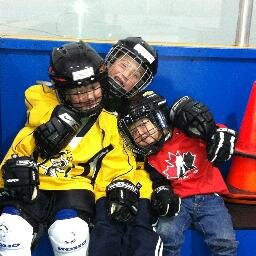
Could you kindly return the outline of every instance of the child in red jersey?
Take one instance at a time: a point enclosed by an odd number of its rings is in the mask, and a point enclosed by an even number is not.
[[[146,167],[152,177],[156,172],[161,174],[167,179],[153,192],[151,200],[152,206],[160,217],[157,226],[157,230],[164,242],[164,255],[168,256],[179,255],[184,238],[184,231],[192,226],[203,234],[204,239],[213,255],[237,255],[237,243],[230,216],[220,195],[228,193],[228,190],[220,172],[216,165],[224,161],[229,160],[233,153],[235,140],[235,131],[224,127],[216,126],[211,114],[205,105],[186,96],[182,98],[173,105],[170,112],[170,118],[167,122],[164,100],[160,101],[154,93],[144,93],[139,100],[130,101],[129,109],[119,121],[119,128],[129,146],[137,153],[147,156]],[[178,207],[179,201],[175,199],[177,196],[181,199],[180,212],[174,216],[168,214],[171,210]]]

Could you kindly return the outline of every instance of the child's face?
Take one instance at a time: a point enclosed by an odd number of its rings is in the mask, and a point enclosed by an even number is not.
[[[140,81],[145,72],[144,68],[141,67],[141,65],[128,55],[124,55],[120,57],[108,68],[108,73],[109,77],[110,77],[127,92],[131,91],[136,84]]]
[[[74,108],[80,111],[87,111],[96,107],[101,103],[102,97],[102,90],[99,82],[97,82],[84,86],[65,90],[65,96],[67,101],[69,101]]]
[[[142,147],[147,147],[157,142],[161,139],[162,135],[158,128],[147,118],[142,118],[134,123],[129,129],[132,136],[136,144]]]

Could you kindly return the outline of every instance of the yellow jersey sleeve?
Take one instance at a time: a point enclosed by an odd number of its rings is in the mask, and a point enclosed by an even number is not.
[[[112,145],[112,150],[106,154],[101,163],[101,166],[97,175],[95,182],[94,188],[96,200],[102,197],[106,196],[106,187],[114,180],[118,179],[122,180],[126,179],[134,183],[136,182],[135,175],[136,166],[136,162],[134,154],[125,146],[121,137],[118,130],[117,123],[117,117],[114,113],[105,111],[103,110],[99,117],[99,126],[104,132],[103,145],[105,146]]]
[[[54,90],[45,85],[43,85],[37,84],[39,85],[34,85],[28,88],[25,92],[25,103],[27,107],[27,126],[36,127],[48,121],[50,118],[52,112],[55,107],[60,104],[58,99]]]
[[[135,173],[135,177],[136,183],[140,183],[141,185],[140,194],[140,198],[145,198],[150,200],[153,189],[152,191],[152,182],[150,178],[149,173],[145,170],[144,163],[145,162],[137,162],[137,165]]]

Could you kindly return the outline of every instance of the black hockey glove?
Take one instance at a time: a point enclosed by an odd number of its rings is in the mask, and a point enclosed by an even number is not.
[[[174,193],[170,187],[163,185],[165,186],[161,186],[154,189],[152,194],[151,197],[151,205],[153,209],[157,214],[159,216],[164,216],[169,217],[178,215],[180,208],[181,200],[178,195]]]
[[[212,114],[209,110],[207,106],[187,96],[184,96],[173,104],[170,111],[170,120],[175,126],[186,134],[195,137],[207,140],[213,135],[216,130],[215,122]]]
[[[206,147],[207,152],[208,160],[213,163],[216,164],[226,161],[230,159],[234,152],[235,147],[236,133],[234,130],[226,128],[217,128],[216,132],[214,133],[207,143],[207,149]]]
[[[116,221],[119,222],[125,222],[125,223],[133,221],[136,215],[138,210],[139,190],[140,187],[138,185],[136,186],[131,182],[127,180],[116,180],[107,186],[107,190],[108,208],[108,212],[111,218]]]
[[[62,105],[58,105],[54,110],[49,121],[41,125],[35,129],[34,134],[35,141],[38,152],[42,158],[49,158],[55,155],[68,145],[81,126],[81,122],[78,114],[73,111]]]
[[[5,191],[14,199],[21,200],[27,203],[29,203],[36,199],[38,192],[39,179],[38,170],[36,164],[31,157],[22,156],[24,157],[17,157],[10,159],[8,159],[2,167],[4,186]]]

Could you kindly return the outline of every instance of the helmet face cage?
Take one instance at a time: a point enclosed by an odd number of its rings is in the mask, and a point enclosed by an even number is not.
[[[120,132],[124,139],[125,144],[134,152],[138,154],[145,155],[149,155],[157,152],[171,135],[168,126],[167,122],[164,116],[160,110],[156,110],[143,108],[139,110],[133,111],[125,116],[119,120],[118,125]]]
[[[49,75],[53,83],[60,101],[65,105],[73,109],[83,116],[89,116],[97,113],[102,107],[101,101],[103,92],[101,86],[102,81],[106,76],[106,71],[99,72],[99,67],[103,62],[103,60],[97,52],[89,45],[81,41],[79,42],[66,44],[59,48],[56,48],[52,51],[51,64],[49,68]]]
[[[136,70],[143,70],[143,72],[140,72],[140,77],[138,80],[129,91],[126,91],[120,81],[111,75],[109,71],[109,75],[108,73],[109,79],[110,91],[115,95],[119,97],[124,97],[129,98],[133,96],[139,92],[143,90],[149,85],[153,78],[153,74],[149,67],[140,55],[134,50],[132,51],[123,45],[117,44],[117,45],[113,47],[106,57],[106,65],[108,70],[112,65],[118,65],[118,61],[119,61],[126,56],[129,56],[132,60],[136,61],[138,66]],[[131,79],[129,76],[127,80]]]
[[[82,116],[90,116],[98,113],[102,108],[102,94],[103,94],[101,86],[99,81],[94,81],[96,82],[87,83],[83,83],[79,86],[73,86],[75,85],[67,86],[69,85],[58,87],[60,86],[55,86],[57,93],[57,94],[61,102],[70,108],[77,112]]]

